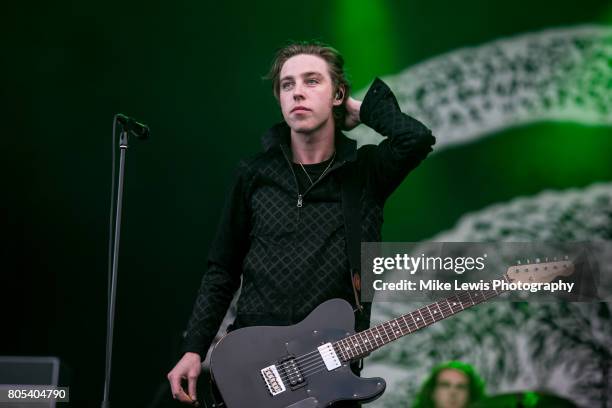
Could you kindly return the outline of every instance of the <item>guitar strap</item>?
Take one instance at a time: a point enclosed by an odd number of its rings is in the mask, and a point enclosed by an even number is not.
[[[361,280],[360,273],[361,227],[360,201],[362,182],[362,176],[356,171],[358,166],[353,164],[345,167],[341,183],[342,195],[342,201],[344,217],[346,240],[347,253],[349,262],[351,280],[355,301],[355,312],[363,313],[364,308],[360,301]]]
[[[346,242],[346,246],[349,263],[351,281],[355,300],[354,311],[356,314],[356,332],[369,328],[369,318],[368,311],[370,304],[362,305],[360,300],[361,280],[360,272],[361,232],[361,216],[360,212],[361,206],[360,202],[363,178],[357,170],[357,166],[354,164],[345,167],[343,176],[341,180],[342,200],[345,226]],[[355,367],[351,366],[352,371],[358,376],[363,366],[363,359],[359,359]]]

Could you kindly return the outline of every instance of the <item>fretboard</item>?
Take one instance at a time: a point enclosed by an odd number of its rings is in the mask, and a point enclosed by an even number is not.
[[[487,291],[464,291],[458,292],[454,295],[393,319],[347,337],[334,343],[334,348],[343,361],[350,361],[357,360],[369,354],[373,351],[399,338],[414,332],[492,298],[504,292],[500,290],[489,290]],[[502,279],[507,280],[506,275]]]

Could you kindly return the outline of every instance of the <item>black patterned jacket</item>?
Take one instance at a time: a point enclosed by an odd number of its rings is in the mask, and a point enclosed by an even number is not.
[[[240,162],[228,195],[217,233],[209,252],[208,263],[187,329],[183,352],[191,351],[205,355],[217,331],[242,278],[242,290],[237,306],[236,328],[254,325],[285,325],[298,323],[319,304],[331,298],[343,298],[354,305],[354,299],[345,241],[345,230],[340,183],[344,165],[363,176],[361,199],[362,241],[381,241],[384,202],[410,172],[426,157],[435,141],[429,129],[401,111],[394,95],[384,82],[376,78],[364,98],[360,112],[361,122],[387,138],[378,145],[366,145],[356,149],[356,143],[338,131],[335,136],[336,158],[328,172],[303,194],[299,196],[296,176],[291,165],[290,129],[284,121],[267,130],[263,138],[264,151],[249,159]],[[369,307],[366,318],[369,325]]]

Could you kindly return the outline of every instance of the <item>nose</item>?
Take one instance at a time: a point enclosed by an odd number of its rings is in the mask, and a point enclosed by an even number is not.
[[[303,98],[303,85],[300,83],[302,82],[296,82],[296,83],[293,90],[293,97],[295,100]]]

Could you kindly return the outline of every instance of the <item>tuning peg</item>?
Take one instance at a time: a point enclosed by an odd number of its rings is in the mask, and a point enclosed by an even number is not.
[[[565,260],[568,260],[569,259],[567,254],[566,256],[565,254]]]
[[[553,261],[557,261],[557,257],[553,257]]]
[[[521,265],[521,261],[519,259],[517,262],[518,265]]]
[[[546,257],[545,260],[545,262],[548,262],[548,257]]]
[[[536,260],[536,263],[540,263],[540,258],[536,258],[535,262]]]
[[[527,258],[526,263],[529,264],[530,262],[529,258],[528,260]]]

